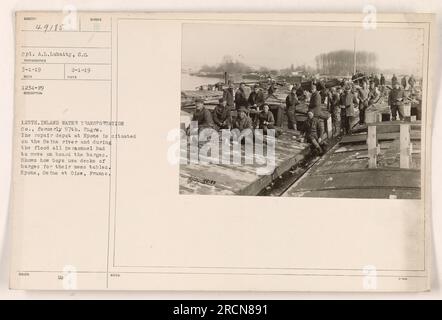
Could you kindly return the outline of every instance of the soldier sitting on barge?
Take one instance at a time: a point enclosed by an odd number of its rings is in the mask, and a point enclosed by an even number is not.
[[[219,103],[215,108],[213,112],[213,119],[216,126],[216,129],[220,130],[223,129],[231,129],[232,121],[231,113],[230,109],[227,105],[227,101],[220,97],[219,102]]]
[[[266,135],[268,134],[268,130],[271,129],[275,130],[275,137],[279,136],[281,133],[280,128],[275,127],[275,122],[273,114],[269,111],[269,107],[267,104],[263,104],[263,109],[260,113],[258,118],[259,122],[259,126],[258,127],[263,130],[263,134]]]
[[[191,121],[193,122],[197,122],[198,124],[198,132],[202,131],[201,130],[209,128],[214,129],[215,125],[213,121],[212,115],[210,111],[204,107],[204,100],[198,97],[195,101],[196,108],[193,114]],[[187,134],[191,134],[190,129],[190,125],[187,129]]]
[[[322,124],[321,126],[321,122],[317,117],[316,118],[311,110],[307,114],[308,116],[305,127],[306,128],[305,133],[307,141],[313,145],[319,154],[323,154],[323,148],[322,148],[325,144],[326,143],[322,139],[324,132],[324,128]]]

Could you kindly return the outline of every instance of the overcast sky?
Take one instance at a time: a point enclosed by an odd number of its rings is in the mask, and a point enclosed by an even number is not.
[[[316,67],[315,56],[332,51],[344,49],[353,50],[354,44],[354,37],[356,33],[356,50],[375,52],[378,57],[378,67],[382,69],[401,69],[408,73],[421,74],[423,43],[423,31],[419,29],[393,28],[379,28],[375,30],[367,30],[344,27],[311,27],[256,25],[184,24],[183,29],[182,56],[183,68],[198,68],[205,64],[215,65],[221,62],[223,56],[229,55],[234,59],[257,67],[262,66],[279,69],[289,67],[292,63],[296,66],[304,64]]]

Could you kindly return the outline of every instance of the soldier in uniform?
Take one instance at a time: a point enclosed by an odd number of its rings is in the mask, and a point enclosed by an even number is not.
[[[373,81],[373,82],[376,88],[377,87],[380,85],[380,80],[377,74],[375,74]]]
[[[275,83],[274,79],[273,81],[272,79],[268,88],[268,94],[269,96],[273,96],[276,90]]]
[[[227,104],[227,105],[232,111],[234,108],[234,88],[232,83],[230,82],[228,87],[223,93],[223,99],[226,100]]]
[[[248,105],[248,103],[245,91],[245,84],[243,83],[241,83],[239,89],[236,91],[235,96],[235,106],[238,111],[241,107],[247,107]]]
[[[286,109],[288,121],[288,128],[293,130],[297,130],[296,117],[296,111],[295,107],[299,104],[298,98],[296,93],[297,87],[293,86],[290,93],[289,94],[286,98]]]
[[[296,94],[299,101],[304,101],[305,99],[305,94],[303,89],[301,83],[297,83],[296,85],[295,83],[296,90]]]
[[[410,86],[411,90],[413,90],[416,82],[412,74],[409,78],[408,83]]]
[[[215,108],[213,112],[213,118],[214,122],[217,127],[218,130],[225,129],[231,129],[231,125],[232,121],[230,108],[227,106],[227,102],[223,98],[219,98],[219,103]]]
[[[318,153],[321,154],[323,153],[323,149],[321,146],[325,144],[322,138],[324,132],[323,131],[323,127],[320,126],[320,120],[316,117],[314,115],[312,111],[307,112],[308,117],[306,123],[306,128],[305,133],[307,141],[313,145]]]
[[[358,93],[359,99],[359,124],[364,124],[365,122],[365,112],[368,107],[369,97],[369,89],[366,81],[362,83],[362,88],[359,89],[359,95]]]
[[[335,88],[337,87],[332,87],[330,92],[329,99],[329,113],[330,111],[332,117],[333,133],[334,134],[338,133],[339,128],[340,104],[340,92]]]
[[[390,107],[392,116],[392,120],[396,120],[397,119],[397,115],[399,112],[399,116],[400,120],[403,120],[403,115],[401,112],[400,108],[402,105],[405,98],[405,94],[403,90],[400,86],[399,82],[396,81],[393,85],[393,89],[389,92],[388,101],[388,103]]]
[[[378,101],[380,97],[380,93],[378,89],[375,85],[375,83],[371,83],[370,85],[369,98],[368,105],[370,106],[374,104]]]
[[[214,124],[212,116],[210,111],[204,107],[204,103],[203,99],[199,98],[198,97],[195,101],[196,108],[194,112],[191,120],[198,123],[198,131],[200,131],[207,128],[214,128]],[[189,132],[189,127],[188,129],[188,134]]]
[[[386,82],[385,78],[383,74],[381,74],[380,79],[380,84],[381,86],[385,86]]]
[[[321,103],[321,96],[318,90],[317,89],[316,85],[312,85],[311,90],[312,93],[310,99],[309,106],[308,110],[313,112],[315,116],[319,115]]]
[[[262,98],[262,102],[258,100],[260,100],[260,96],[259,91],[257,92],[258,89],[258,85],[254,85],[250,94],[248,98],[248,103],[250,110],[250,116],[254,124],[257,120],[257,116],[259,111],[259,106],[264,102]],[[261,93],[262,95],[262,90]]]
[[[249,95],[248,100],[248,104],[250,107],[257,108],[258,104],[257,101],[258,95],[257,91],[258,87],[257,85],[253,85],[251,89],[251,93]]]
[[[391,80],[392,84],[396,83],[398,80],[395,74],[393,74],[393,76]]]
[[[275,120],[273,114],[269,111],[269,107],[267,104],[263,104],[263,109],[259,115],[258,119],[259,121],[259,129],[263,130],[264,135],[267,135],[267,130],[271,129],[275,130],[275,137],[279,136],[281,132],[280,133],[280,128],[275,127]]]
[[[343,101],[342,99],[343,104],[345,107],[345,113],[344,126],[343,124],[344,130],[344,134],[351,134],[352,132],[352,125],[354,118],[355,114],[354,107],[355,105],[359,105],[359,100],[357,97],[357,93],[352,92],[351,88],[349,84],[347,84],[345,88],[345,91],[343,95]]]
[[[249,129],[253,130],[253,126],[252,121],[248,116],[247,114],[247,110],[245,107],[241,107],[238,111],[238,115],[233,123],[233,128],[238,129],[241,131],[246,130],[244,129]]]
[[[401,80],[401,84],[404,89],[406,89],[407,85],[407,79],[405,75],[404,75]]]

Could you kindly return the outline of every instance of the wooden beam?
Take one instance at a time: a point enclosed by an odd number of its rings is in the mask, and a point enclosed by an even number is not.
[[[367,141],[368,148],[369,164],[369,168],[376,168],[377,166],[377,156],[378,152],[377,147],[376,126],[369,126],[368,128]]]
[[[400,127],[400,168],[407,169],[409,169],[411,165],[411,152],[410,131],[410,124],[401,124]]]
[[[385,121],[381,122],[377,122],[367,123],[367,126],[378,126],[376,127],[383,126],[392,126],[404,124],[411,124],[414,126],[419,126],[422,124],[421,121],[414,121],[411,123],[412,122],[400,121]]]

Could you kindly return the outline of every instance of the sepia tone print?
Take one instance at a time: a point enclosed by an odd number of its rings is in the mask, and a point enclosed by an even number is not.
[[[180,180],[180,194],[246,195],[301,197],[416,199],[421,198],[421,140],[422,124],[423,46],[424,39],[422,29],[382,27],[373,28],[355,27],[340,27],[276,25],[203,24],[183,24],[182,33],[181,126],[182,134]]]

